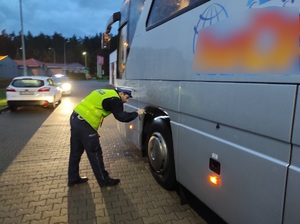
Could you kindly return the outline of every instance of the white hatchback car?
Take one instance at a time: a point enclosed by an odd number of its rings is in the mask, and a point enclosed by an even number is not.
[[[60,103],[62,98],[62,92],[60,88],[56,86],[52,78],[44,76],[18,76],[13,79],[9,85],[6,90],[6,95],[8,107],[12,110],[14,110],[19,106],[36,106],[49,107],[55,109],[56,105]]]

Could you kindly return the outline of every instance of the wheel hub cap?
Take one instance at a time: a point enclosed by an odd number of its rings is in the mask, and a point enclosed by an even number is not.
[[[160,133],[155,132],[151,137],[149,140],[148,145],[148,155],[150,163],[153,169],[158,173],[163,173],[165,170],[167,166],[167,162],[168,154],[167,147],[165,141],[163,137]]]

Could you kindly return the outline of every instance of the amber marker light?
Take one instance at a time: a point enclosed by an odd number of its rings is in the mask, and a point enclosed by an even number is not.
[[[134,125],[132,124],[130,124],[129,127],[130,130],[133,130],[134,129]]]
[[[219,184],[220,186],[220,178],[218,176],[210,175],[209,177],[209,181],[213,184],[218,186]]]

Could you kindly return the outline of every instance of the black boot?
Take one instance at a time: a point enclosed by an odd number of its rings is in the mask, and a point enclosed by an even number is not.
[[[120,179],[114,179],[109,177],[108,176],[105,180],[104,184],[100,184],[101,187],[112,186],[118,185],[120,183]]]
[[[68,186],[71,187],[77,184],[80,184],[85,183],[89,180],[88,179],[87,177],[81,177],[81,178],[77,180],[72,182],[68,182]]]

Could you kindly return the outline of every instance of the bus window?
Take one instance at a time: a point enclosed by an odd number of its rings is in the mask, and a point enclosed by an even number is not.
[[[139,18],[144,6],[144,1],[146,0],[134,0],[136,1],[131,1],[130,12],[129,16],[128,17],[128,24],[130,24],[128,28],[129,28],[128,35],[128,43],[130,47],[136,28],[137,24],[137,23],[139,20]]]
[[[124,73],[125,68],[126,66],[127,56],[129,49],[128,43],[127,34],[128,25],[126,23],[120,30],[119,44],[118,55],[118,73],[117,78],[121,79]]]
[[[129,53],[131,43],[136,29],[137,23],[138,21],[144,5],[144,0],[136,0],[134,1],[124,1],[124,3],[121,10],[121,17],[119,35],[118,61],[118,69],[117,78],[120,79],[123,77],[124,72],[126,65],[127,58]]]
[[[150,14],[147,23],[147,27],[154,25],[158,25],[163,23],[197,6],[205,3],[211,0],[175,0],[177,1],[171,0],[163,0],[165,1],[154,0]]]

